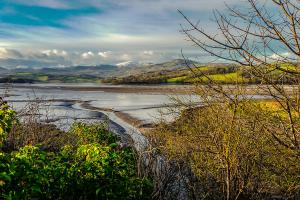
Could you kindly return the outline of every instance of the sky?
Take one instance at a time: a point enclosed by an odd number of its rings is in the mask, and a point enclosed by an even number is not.
[[[231,5],[238,5],[242,0],[0,0],[0,67],[14,68],[31,67],[62,67],[80,65],[118,64],[135,62],[136,63],[156,63],[181,58],[181,48],[187,56],[194,57],[201,53],[191,45],[180,31],[180,24],[186,23],[176,9],[182,11],[193,20],[200,20],[201,26],[208,30],[215,28],[211,20],[212,9],[224,10],[224,3]]]

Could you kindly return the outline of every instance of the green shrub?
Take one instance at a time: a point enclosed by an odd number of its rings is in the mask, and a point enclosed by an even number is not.
[[[119,138],[108,131],[104,125],[75,123],[66,135],[76,141],[65,145],[58,151],[45,151],[45,146],[36,146],[26,145],[12,152],[0,152],[0,199],[151,199],[152,185],[151,181],[145,178],[140,178],[137,174],[137,162],[134,151],[130,148],[122,148],[118,146]],[[2,137],[4,141],[13,122],[5,122],[5,135]],[[9,110],[7,106],[8,115],[12,117],[14,112]],[[2,117],[1,123],[4,124]]]
[[[7,135],[11,130],[13,125],[15,114],[15,112],[8,107],[7,103],[3,102],[1,98],[0,101],[0,148],[1,148],[4,142],[7,137]]]
[[[41,151],[38,147],[28,146],[23,147],[19,151],[8,154],[2,154],[0,158],[0,191],[4,199],[30,199],[34,198],[41,199],[136,199],[146,199],[150,197],[151,189],[151,181],[136,177],[136,163],[132,151],[128,149],[117,151],[110,147],[97,144],[79,145],[74,151],[67,146],[58,154]]]
[[[118,141],[118,137],[114,134],[108,131],[108,128],[104,125],[106,124],[101,124],[97,125],[93,124],[92,125],[83,123],[74,123],[71,128],[70,132],[69,130],[69,134],[70,134],[77,138],[78,144],[96,143],[103,144],[108,144],[115,143]]]

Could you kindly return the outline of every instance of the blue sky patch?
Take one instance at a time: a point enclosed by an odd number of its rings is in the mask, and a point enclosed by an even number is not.
[[[9,3],[1,3],[0,10],[4,10],[4,12],[0,12],[0,22],[10,24],[22,25],[33,26],[42,26],[61,27],[61,28],[65,26],[60,22],[65,19],[70,18],[74,16],[81,16],[95,14],[99,14],[103,11],[92,7],[86,8],[77,9],[79,8],[71,9],[58,9],[36,6],[31,6],[21,5]]]
[[[182,48],[192,56],[199,54],[199,49],[195,49],[180,32],[180,25],[186,23],[182,16],[176,10],[181,10],[193,20],[200,20],[203,27],[208,31],[214,31],[215,25],[208,19],[213,9],[224,10],[224,2],[231,4],[239,4],[241,0],[126,0],[0,0],[0,68],[2,61],[8,63],[21,57],[35,60],[35,64],[48,62],[63,66],[68,65],[95,65],[103,63],[110,64],[129,62],[159,62],[179,58]]]

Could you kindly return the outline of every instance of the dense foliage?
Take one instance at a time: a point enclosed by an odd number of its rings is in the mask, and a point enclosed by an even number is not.
[[[56,151],[46,151],[40,146],[27,145],[13,151],[8,151],[4,146],[0,152],[0,199],[147,199],[151,198],[152,186],[150,181],[145,178],[138,178],[137,173],[136,160],[134,151],[128,147],[122,147],[119,143],[118,137],[108,131],[104,125],[90,125],[79,123],[75,123],[69,132],[59,137],[65,137],[72,138],[72,142],[67,142]],[[1,127],[3,138],[3,142],[9,132],[12,125],[12,121],[13,112],[5,105],[1,110]]]
[[[2,99],[0,99],[0,148],[1,148],[8,134],[12,128],[12,127],[14,120],[15,112],[9,108],[9,107],[6,102],[2,101]]]

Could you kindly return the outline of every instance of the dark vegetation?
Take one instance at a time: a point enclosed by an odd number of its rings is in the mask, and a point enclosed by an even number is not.
[[[135,152],[132,148],[123,145],[115,134],[111,133],[104,124],[91,124],[75,123],[67,133],[56,129],[55,126],[40,124],[31,116],[26,120],[21,122],[15,117],[16,113],[8,107],[6,103],[1,100],[0,107],[0,197],[2,199],[151,199],[152,185],[150,179],[139,177],[137,167],[137,158]]]
[[[85,83],[85,82],[89,83],[93,83],[93,82],[97,83],[101,82],[101,77],[93,75],[84,74],[80,75],[56,75],[50,74],[30,73],[18,73],[14,75],[9,75],[3,78],[0,78],[0,83]]]

